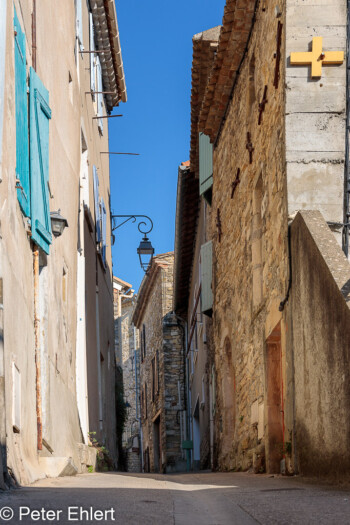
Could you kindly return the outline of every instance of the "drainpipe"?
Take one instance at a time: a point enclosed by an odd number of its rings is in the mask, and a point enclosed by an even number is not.
[[[99,308],[99,292],[98,285],[96,285],[96,339],[97,361],[97,365],[98,387],[99,409],[99,428],[101,432],[103,428],[103,408],[102,391],[101,368],[101,363],[100,340],[100,331]]]
[[[39,250],[36,246],[33,251],[34,286],[34,324],[35,346],[36,381],[36,403],[37,425],[37,449],[42,451],[42,409],[41,386],[41,367],[40,344],[40,328],[39,305]]]
[[[350,85],[350,12],[350,0],[348,0],[347,5],[347,49],[346,58],[347,64],[346,94],[347,92],[346,101],[346,127],[345,160],[344,187],[344,214],[343,243],[343,250],[347,258],[349,254],[349,233],[350,211],[350,147],[349,143],[350,139],[350,97],[349,93]]]

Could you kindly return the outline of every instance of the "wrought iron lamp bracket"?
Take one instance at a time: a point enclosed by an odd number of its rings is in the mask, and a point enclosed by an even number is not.
[[[141,220],[138,224],[138,229],[142,234],[146,235],[152,231],[153,227],[153,222],[150,217],[149,217],[145,215],[111,215],[112,221],[112,231],[114,231],[122,226],[131,220],[134,224],[138,219],[143,218],[149,220],[150,228],[145,230],[144,229],[145,226],[147,229],[147,222]],[[120,224],[117,224],[117,218],[124,219]],[[144,225],[144,227],[141,226]]]

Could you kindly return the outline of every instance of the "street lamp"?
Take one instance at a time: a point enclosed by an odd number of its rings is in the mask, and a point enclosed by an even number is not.
[[[68,227],[68,222],[60,213],[60,208],[57,212],[55,211],[50,213],[51,223],[52,232],[55,237],[57,237],[61,236],[65,228]]]
[[[144,271],[146,273],[151,264],[154,253],[154,249],[147,235],[147,234],[151,232],[153,228],[153,222],[148,216],[142,215],[112,215],[112,231],[113,231],[119,228],[129,221],[136,222],[138,218],[143,218],[149,221],[150,226],[148,230],[146,221],[140,221],[138,225],[138,230],[144,235],[137,250],[139,257],[141,267]],[[119,224],[117,224],[117,218],[125,219]],[[142,225],[146,226],[146,230],[143,229]]]
[[[139,257],[141,268],[146,272],[152,261],[152,260],[154,253],[154,249],[152,245],[147,236],[148,235],[144,235],[137,250]]]

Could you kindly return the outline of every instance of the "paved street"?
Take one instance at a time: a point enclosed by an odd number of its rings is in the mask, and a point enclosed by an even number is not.
[[[135,524],[215,525],[288,524],[350,524],[350,490],[302,482],[299,478],[286,478],[240,473],[209,473],[164,476],[158,475],[138,475],[114,473],[99,473],[82,475],[72,478],[46,479],[31,486],[0,495],[0,523],[106,523]],[[3,508],[8,507],[14,511],[14,519],[6,520],[10,511]]]

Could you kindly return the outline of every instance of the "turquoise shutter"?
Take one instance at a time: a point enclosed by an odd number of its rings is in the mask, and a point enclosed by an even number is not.
[[[96,238],[96,242],[100,242],[101,238],[100,219],[99,197],[99,181],[96,167],[94,165],[93,167],[93,171],[94,191],[95,215],[95,222]]]
[[[208,136],[200,132],[199,137],[199,167],[200,189],[200,193],[211,205],[211,200],[213,181],[213,147]]]
[[[96,92],[96,85],[95,81],[96,77],[96,66],[95,64],[96,58],[94,53],[90,53],[90,87],[92,92]],[[95,51],[94,32],[93,18],[92,13],[89,13],[90,31],[90,51]],[[95,99],[95,95],[93,95],[93,100]]]
[[[211,316],[213,305],[212,278],[212,240],[201,246],[201,309],[204,314]]]
[[[97,116],[103,116],[103,94],[99,93],[103,91],[102,76],[102,70],[100,60],[98,56],[97,58],[97,91],[99,92],[97,95]],[[103,134],[103,119],[99,119],[98,124],[101,134]]]
[[[52,241],[49,201],[48,189],[49,175],[49,121],[51,118],[51,111],[49,105],[49,93],[42,83],[35,71],[31,67],[30,74],[30,168],[31,202],[32,240],[48,254],[50,245]]]
[[[26,41],[24,32],[22,31],[15,9],[14,20],[15,42],[15,94],[16,116],[16,177],[17,195],[20,206],[24,214],[29,217],[30,215],[30,195],[29,172],[29,150],[28,127],[28,103],[26,73]]]
[[[106,218],[107,220],[107,215],[105,206],[103,198],[101,198],[100,208],[101,210],[101,230],[102,228],[101,237],[102,248],[101,252],[104,265],[106,264],[106,227],[107,223]]]

